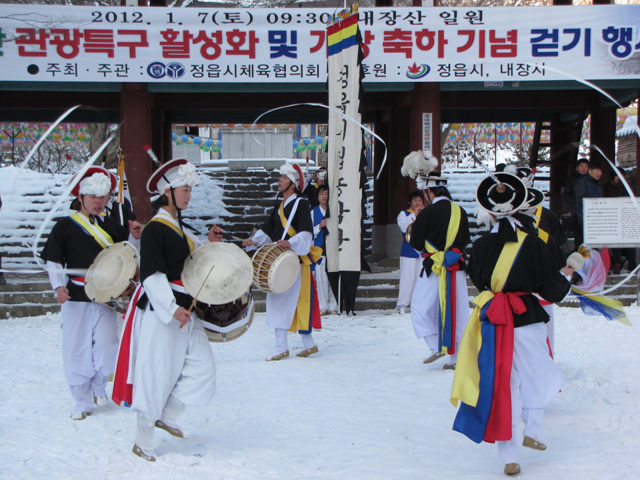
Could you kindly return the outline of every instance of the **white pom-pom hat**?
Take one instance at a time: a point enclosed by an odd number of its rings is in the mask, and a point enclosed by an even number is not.
[[[176,188],[184,186],[188,186],[193,187],[197,185],[199,181],[199,176],[196,170],[196,167],[185,159],[174,159],[162,165],[152,174],[147,183],[147,191],[153,195],[163,194],[167,188]]]
[[[117,182],[116,176],[102,167],[98,166],[91,166],[83,175],[79,182],[74,175],[72,182],[77,182],[71,190],[71,194],[77,197],[81,195],[94,195],[100,197],[109,195],[115,190]]]

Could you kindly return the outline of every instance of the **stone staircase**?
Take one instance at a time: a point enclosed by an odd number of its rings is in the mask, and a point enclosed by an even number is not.
[[[267,217],[276,200],[276,186],[280,174],[261,169],[248,171],[232,170],[207,171],[205,174],[215,180],[224,190],[222,201],[229,215],[222,216],[223,226],[227,231],[241,238],[247,238]],[[12,273],[6,273],[7,284],[0,286],[0,319],[40,315],[50,312],[59,312],[59,306],[54,299],[47,277],[44,273],[31,275]],[[399,276],[397,259],[378,259],[368,258],[373,273],[363,272],[361,275],[356,306],[356,311],[370,311],[379,310],[392,312],[395,306],[398,290]],[[637,288],[635,278],[612,294],[627,306],[637,300]],[[23,246],[16,243],[16,247],[11,251],[9,260],[19,266],[20,257],[25,257],[25,261],[32,254]],[[365,251],[370,251],[371,239],[371,221],[365,221],[364,240]],[[264,311],[265,294],[254,289],[257,312]],[[451,192],[463,203],[467,200],[464,192]],[[618,283],[624,276],[610,276],[608,284]],[[577,306],[577,302],[570,299],[562,305]],[[472,298],[477,294],[473,286],[469,286],[469,293]],[[199,212],[199,219],[209,222],[209,219]],[[43,197],[52,203],[51,192]],[[368,191],[368,201],[372,202],[372,194]],[[24,267],[31,266],[25,262]],[[18,214],[25,215],[25,211]],[[33,221],[26,224],[33,225]]]
[[[6,277],[8,282],[0,287],[0,319],[42,315],[48,312],[57,313],[60,309],[54,298],[46,275],[42,274],[28,276],[9,273]],[[397,264],[397,259],[384,259],[384,267],[372,262],[372,273],[365,272],[361,274],[356,305],[356,312],[384,311],[392,313],[395,308],[398,291],[399,275],[397,268],[389,265]],[[627,306],[631,304],[637,300],[637,287],[635,281],[631,281],[615,291],[613,296]],[[257,312],[264,312],[265,306],[265,294],[253,288],[253,293]],[[612,285],[622,280],[624,275],[611,275],[607,280],[607,285]],[[570,297],[561,306],[578,307],[577,301]],[[476,297],[477,291],[468,281],[468,285],[470,298]]]

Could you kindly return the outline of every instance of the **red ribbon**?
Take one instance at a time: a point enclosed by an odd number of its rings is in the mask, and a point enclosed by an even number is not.
[[[495,365],[493,399],[484,439],[488,442],[503,441],[510,440],[512,435],[512,419],[510,381],[513,358],[514,332],[514,325],[513,314],[523,314],[527,310],[520,296],[530,294],[523,292],[496,292],[494,297],[487,309],[487,318],[495,327]]]

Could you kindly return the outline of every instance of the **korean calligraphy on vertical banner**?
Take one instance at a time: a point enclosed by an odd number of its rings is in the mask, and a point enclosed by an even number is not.
[[[195,7],[191,8],[48,5],[3,3],[0,18],[0,81],[103,82],[313,83],[324,84],[326,79],[327,26],[335,12],[333,8],[224,9]],[[484,82],[564,80],[577,77],[585,80],[636,79],[640,76],[640,4],[533,7],[386,7],[361,9],[355,14],[362,40],[364,82]]]
[[[330,215],[327,226],[330,233],[327,238],[327,264],[329,272],[346,271],[361,271],[361,212],[362,190],[360,184],[360,170],[363,136],[359,126],[335,112],[329,111],[328,138],[329,207]],[[329,105],[359,123],[361,122],[360,105],[361,71],[359,61],[358,24],[356,13],[332,23],[328,29],[328,73]]]

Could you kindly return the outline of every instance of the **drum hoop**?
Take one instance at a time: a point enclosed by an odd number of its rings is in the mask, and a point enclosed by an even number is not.
[[[252,324],[254,319],[255,313],[255,302],[252,296],[252,298],[248,305],[243,311],[243,312],[250,308],[250,310],[246,317],[250,319],[246,323],[239,326],[226,333],[217,332],[214,330],[210,330],[212,334],[221,335],[222,339],[214,339],[210,337],[206,331],[205,332],[209,341],[213,343],[225,343],[228,341],[232,341],[237,339],[246,333]],[[231,333],[237,330],[240,330],[239,334],[228,340],[227,339],[227,333]],[[211,325],[210,322],[203,321],[201,322]]]

